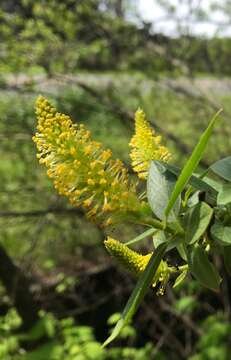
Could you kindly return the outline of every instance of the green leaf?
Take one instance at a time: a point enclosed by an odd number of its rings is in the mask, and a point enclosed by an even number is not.
[[[159,245],[167,242],[167,251],[169,251],[178,246],[182,239],[181,239],[179,235],[171,236],[170,234],[167,239],[164,231],[162,230],[157,230],[153,237],[153,242],[154,248],[157,248]]]
[[[158,162],[152,161],[150,166],[148,178],[147,183],[147,197],[151,208],[153,212],[159,219],[164,220],[165,218],[165,209],[168,203],[170,196],[175,185],[176,180],[176,176],[169,172],[163,165]],[[175,222],[180,208],[180,198],[178,198],[172,210],[169,215],[169,222]]]
[[[198,190],[208,192],[212,195],[215,196],[217,195],[217,190],[215,186],[215,182],[210,182],[210,178],[207,177],[203,178],[203,180],[198,176],[200,175],[192,174],[189,180],[189,184]],[[162,165],[171,172],[178,177],[180,175],[181,171],[181,169],[172,164],[164,163],[161,162]]]
[[[227,246],[227,248],[226,246],[223,253],[224,261],[224,262],[226,270],[231,277],[231,246]]]
[[[212,188],[213,188],[214,191],[216,191],[216,193],[220,191],[222,187],[222,184],[207,176],[206,175],[203,179],[203,181],[207,184]]]
[[[33,360],[38,359],[36,360],[47,359],[55,359],[60,358],[60,356],[64,355],[64,353],[63,346],[61,346],[59,341],[57,340],[52,340],[52,341],[44,343],[43,343],[34,350],[27,352],[18,358],[22,360]]]
[[[190,296],[184,296],[178,300],[176,302],[174,306],[177,311],[178,312],[183,314],[190,313],[198,306],[198,302],[196,298],[192,296],[188,295]]]
[[[183,243],[182,242],[177,246],[177,250],[179,254],[184,261],[187,261],[187,256],[185,247]]]
[[[218,194],[217,201],[217,205],[226,205],[230,203],[231,203],[231,184],[227,184],[229,185],[223,185],[219,193]]]
[[[189,266],[192,273],[199,282],[204,286],[216,291],[219,290],[219,285],[221,281],[221,279],[216,269],[213,264],[209,261],[207,253],[200,247],[198,246],[193,248],[189,258]]]
[[[120,318],[121,314],[117,312],[115,313],[114,313],[111,315],[110,316],[107,320],[107,324],[113,326],[111,325],[115,325]]]
[[[215,223],[211,228],[211,234],[213,238],[224,246],[227,245],[231,245],[231,227],[227,226],[222,225],[224,224],[219,223]]]
[[[197,191],[188,199],[187,204],[188,207],[191,208],[198,204],[200,200],[200,191]]]
[[[150,229],[149,229],[144,232],[138,236],[131,240],[125,243],[125,245],[130,245],[135,243],[149,236],[154,234],[157,230],[153,228],[152,228]]]
[[[187,275],[188,271],[186,270],[184,270],[184,271],[180,273],[180,274],[176,279],[174,283],[173,288],[176,288],[177,287],[183,282]]]
[[[108,339],[104,342],[103,347],[107,346],[110,343],[119,335],[123,327],[128,324],[137,310],[140,304],[148,290],[150,285],[152,282],[156,272],[163,257],[165,253],[167,245],[162,243],[155,251],[150,259],[148,264],[144,271],[141,275],[128,301],[120,318]]]
[[[165,213],[166,218],[168,217],[174,205],[180,194],[189,180],[197,166],[204,152],[209,139],[211,137],[212,131],[217,119],[219,114],[220,114],[221,110],[215,114],[215,115],[202,135],[198,143],[194,149],[192,154],[189,159],[186,163],[179,176],[169,200],[168,204],[166,208]]]
[[[162,230],[160,230],[156,232],[153,237],[153,242],[154,248],[157,248],[159,245],[164,243],[167,242],[167,239],[164,231]]]
[[[187,244],[192,244],[194,243],[203,235],[207,228],[211,220],[213,213],[213,211],[211,207],[204,202],[200,202],[197,204],[186,213],[185,218],[185,240]]]
[[[211,170],[218,175],[224,179],[231,182],[231,156],[230,156],[216,162],[212,165],[210,167]]]

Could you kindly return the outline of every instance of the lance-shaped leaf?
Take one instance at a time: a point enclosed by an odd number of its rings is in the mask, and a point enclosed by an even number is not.
[[[204,152],[209,139],[211,137],[212,131],[217,119],[219,114],[220,114],[221,110],[219,110],[212,119],[207,128],[202,135],[198,143],[194,149],[192,154],[182,170],[181,174],[179,176],[169,200],[168,204],[166,208],[165,213],[166,218],[168,217],[171,211],[174,206],[176,201],[183,190],[185,186],[188,182],[191,176],[199,163],[200,159],[201,159]]]
[[[128,241],[124,244],[126,245],[130,245],[138,242],[149,236],[154,234],[157,230],[153,228],[152,228],[150,229],[149,229],[144,232],[131,240]]]
[[[155,251],[155,252],[150,259],[148,264],[146,268],[140,277],[135,288],[132,293],[128,301],[120,318],[108,339],[104,342],[103,347],[107,346],[110,343],[119,335],[122,329],[125,325],[129,323],[135,313],[148,290],[150,285],[151,284],[156,272],[163,257],[165,253],[167,245],[162,243]]]
[[[174,283],[173,288],[176,288],[177,287],[183,282],[187,275],[188,271],[189,270],[184,270],[184,271],[180,273],[180,274],[176,279]]]
[[[218,191],[216,187],[217,183],[209,178],[204,176],[202,180],[198,175],[194,173],[195,174],[192,174],[189,180],[189,184],[193,187],[198,190],[207,192],[211,194],[211,196],[216,197]],[[167,163],[165,163],[161,162],[162,165],[171,172],[178,177],[180,174],[182,170],[178,167],[174,165]]]

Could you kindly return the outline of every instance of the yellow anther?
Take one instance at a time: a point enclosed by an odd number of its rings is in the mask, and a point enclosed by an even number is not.
[[[95,185],[95,181],[92,179],[88,179],[87,182],[88,185]]]
[[[100,179],[99,183],[100,185],[104,185],[107,184],[107,180],[105,178],[101,178],[103,179]]]
[[[83,206],[88,208],[92,203],[92,199],[87,199],[83,201]]]
[[[70,154],[72,155],[76,155],[76,151],[75,147],[71,147],[70,150]]]

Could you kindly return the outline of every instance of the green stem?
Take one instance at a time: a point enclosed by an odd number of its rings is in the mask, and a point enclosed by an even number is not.
[[[136,243],[141,240],[142,240],[147,237],[153,235],[156,231],[157,233],[157,230],[153,228],[151,228],[147,230],[138,236],[131,240],[123,244],[128,245],[130,245]]]
[[[172,227],[168,224],[162,222],[156,219],[150,218],[151,219],[147,219],[145,222],[146,225],[150,225],[156,229],[162,230],[166,231],[165,230],[174,235],[184,235],[184,230],[179,223],[174,223],[174,227]]]

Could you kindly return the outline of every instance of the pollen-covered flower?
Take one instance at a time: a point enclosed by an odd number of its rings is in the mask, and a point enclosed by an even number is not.
[[[146,255],[142,255],[132,250],[124,244],[116,240],[109,237],[108,239],[104,241],[105,246],[109,253],[114,257],[126,268],[137,276],[144,271],[152,255],[152,252]],[[156,287],[159,282],[160,286],[158,292],[159,295],[162,295],[163,293],[171,272],[174,272],[174,268],[168,266],[167,262],[162,260],[155,275],[153,280],[152,287]]]
[[[48,176],[54,181],[54,185],[60,194],[67,196],[73,205],[84,207],[89,218],[105,225],[134,216],[141,213],[147,208],[147,204],[140,201],[136,193],[136,184],[130,181],[127,171],[123,164],[120,160],[113,160],[111,151],[103,149],[102,144],[91,139],[90,132],[85,129],[84,125],[80,124],[73,124],[69,116],[57,112],[55,108],[44,98],[40,96],[37,100],[36,105],[36,112],[38,120],[37,132],[33,138],[37,146],[39,162],[46,165]]]
[[[135,114],[135,133],[131,140],[129,145],[132,149],[130,155],[132,161],[132,165],[133,169],[141,179],[146,179],[148,174],[148,170],[150,165],[150,160],[158,160],[166,162],[170,161],[171,155],[166,146],[161,145],[161,136],[157,136],[154,131],[150,126],[143,111],[139,108]]]

